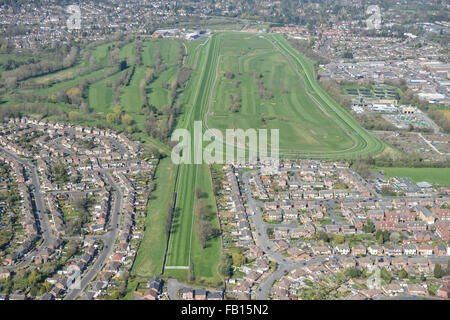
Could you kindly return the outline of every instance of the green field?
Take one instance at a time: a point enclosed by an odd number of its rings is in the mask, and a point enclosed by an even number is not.
[[[355,157],[366,154],[376,154],[383,150],[382,142],[367,132],[317,84],[312,63],[296,52],[283,37],[276,35],[262,35],[232,32],[215,34],[211,39],[214,47],[212,53],[213,67],[207,69],[209,82],[204,93],[207,112],[204,121],[207,127],[220,129],[239,128],[247,129],[249,128],[280,129],[280,155],[287,157],[312,157],[316,158]],[[266,91],[270,92],[273,97],[260,97],[255,78],[255,74],[262,74],[261,80]],[[237,112],[232,112],[229,107],[230,96],[239,96],[242,105]],[[225,76],[226,71],[234,75],[231,79]]]
[[[180,48],[178,41],[170,39],[156,39],[158,40],[148,41],[144,43],[142,55],[143,64],[148,67],[153,66],[153,62],[156,51],[160,51],[162,62],[168,66],[168,67],[165,71],[161,72],[151,84],[147,87],[148,91],[148,101],[159,110],[163,110],[166,106],[170,104],[169,89],[163,88],[163,84],[170,83],[176,79],[178,75],[178,67],[175,63],[177,54]]]
[[[194,232],[191,253],[191,258],[194,263],[193,266],[193,270],[196,280],[205,280],[206,282],[210,282],[215,279],[218,286],[220,284],[217,269],[221,253],[221,248],[220,237],[217,237],[209,241],[206,248],[202,249],[195,233]],[[199,167],[197,174],[197,186],[206,192],[207,196],[206,201],[207,205],[210,209],[212,216],[211,221],[214,227],[218,230],[219,226],[217,218],[217,213],[215,207],[215,202],[212,183],[209,168],[205,165]]]
[[[322,110],[318,108],[307,94],[295,71],[286,58],[267,40],[258,36],[237,33],[218,37],[218,50],[219,60],[209,114],[207,122],[208,127],[221,129],[236,128],[263,128],[280,130],[280,150],[303,150],[328,151],[343,150],[351,148],[355,142],[329,117]],[[254,73],[261,73],[264,85],[274,96],[270,99],[262,99],[258,97],[258,88],[253,77]],[[230,95],[237,94],[241,97],[242,105],[239,112],[234,113],[229,110]],[[223,75],[227,72],[231,72],[235,75],[233,80],[228,79]],[[234,85],[237,80],[241,82],[237,89]]]
[[[166,237],[164,230],[165,219],[167,212],[167,206],[171,199],[176,177],[176,168],[169,158],[165,158],[158,165],[154,181],[155,185],[155,189],[150,198],[148,205],[148,213],[146,219],[146,230],[133,266],[131,274],[138,277],[151,277],[160,274],[162,270],[166,243]]]
[[[440,184],[446,186],[450,186],[450,168],[400,168],[383,167],[375,169],[378,171],[383,170],[388,178],[397,176],[410,178],[413,182],[421,182],[425,181],[431,183],[435,183]]]
[[[109,52],[108,48],[113,44],[112,42],[110,43],[106,43],[95,47],[94,50],[93,49],[91,53],[96,59],[97,63],[98,63],[103,66],[104,66],[107,64],[107,60]]]
[[[186,277],[188,265],[193,264],[194,273],[197,280],[201,279],[210,283],[216,284],[221,281],[216,270],[220,256],[220,238],[211,239],[204,250],[201,249],[194,231],[194,224],[196,219],[195,210],[195,188],[199,187],[208,194],[207,200],[211,208],[214,203],[214,198],[209,177],[209,168],[205,165],[195,165],[181,164],[177,182],[177,199],[175,207],[175,211],[166,259],[165,275],[181,278]],[[179,121],[179,127],[186,128],[192,131],[194,120],[202,120],[204,114],[207,97],[205,92],[211,79],[208,71],[214,64],[211,46],[214,44],[209,41],[205,46],[204,44],[196,54],[200,54],[193,63],[199,67],[194,72],[185,93],[185,104],[193,107],[187,107],[183,121]],[[218,222],[214,212],[214,217],[211,222],[217,228]]]
[[[93,107],[96,112],[100,112],[105,115],[109,112],[111,112],[113,108],[112,103],[112,90],[111,86],[107,86],[107,81],[113,82],[120,76],[120,72],[116,74],[111,76],[107,78],[94,83],[89,87],[88,94],[88,101],[90,106]]]
[[[156,40],[146,41],[143,46],[142,58],[144,65],[151,66],[153,62],[154,55],[156,51],[159,51],[163,62],[168,65],[172,64],[176,61],[177,55],[179,48],[179,44],[177,40],[171,39],[154,39]]]

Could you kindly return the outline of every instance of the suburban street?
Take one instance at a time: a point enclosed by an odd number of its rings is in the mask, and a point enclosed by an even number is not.
[[[72,236],[64,237],[65,240],[70,240],[81,241],[86,238],[103,241],[103,247],[95,259],[93,264],[82,273],[79,279],[75,279],[74,285],[67,290],[64,300],[74,300],[81,294],[102,269],[112,254],[113,253],[114,245],[119,233],[119,225],[122,208],[123,193],[112,177],[113,168],[96,169],[106,179],[114,191],[114,196],[113,207],[110,211],[109,224],[106,228],[104,234],[87,237],[79,236]],[[30,161],[21,157],[2,148],[0,150],[8,156],[24,166],[27,175],[29,175],[28,182],[35,205],[35,213],[37,216],[39,230],[42,238],[42,242],[38,248],[27,253],[19,263],[6,267],[11,271],[31,265],[35,257],[40,255],[44,250],[55,243],[56,239],[53,233],[51,224],[47,215],[37,169]],[[87,192],[94,192],[102,190],[98,188],[86,191],[71,190],[67,191],[62,190],[50,191],[48,193],[57,194],[62,193],[67,195],[72,194],[84,194]],[[122,155],[127,151],[123,146],[114,139],[108,139],[119,149]]]
[[[257,300],[266,300],[269,295],[273,283],[281,278],[285,274],[303,265],[320,261],[324,261],[326,257],[315,258],[303,263],[290,261],[281,254],[272,249],[273,244],[269,239],[266,232],[268,225],[267,223],[263,221],[261,212],[258,205],[251,192],[248,176],[252,171],[250,171],[243,174],[244,188],[247,196],[249,207],[253,213],[251,218],[255,227],[255,231],[254,235],[256,244],[269,256],[269,258],[276,262],[277,266],[276,270],[267,277],[261,281],[257,290],[256,297]]]
[[[101,270],[112,253],[113,251],[115,241],[118,235],[118,230],[117,226],[119,222],[120,214],[122,206],[122,201],[123,195],[120,189],[116,185],[112,177],[108,171],[105,175],[113,189],[115,189],[115,197],[113,210],[111,210],[112,214],[110,221],[110,226],[108,231],[102,238],[104,245],[103,249],[96,259],[94,263],[81,277],[78,288],[69,289],[64,299],[65,300],[74,300],[81,294],[90,282]]]
[[[34,197],[35,201],[36,211],[39,221],[40,230],[43,240],[42,244],[37,249],[37,251],[33,251],[28,254],[24,257],[23,261],[18,264],[9,267],[10,269],[21,268],[27,266],[31,264],[35,256],[39,255],[44,249],[53,244],[56,240],[52,232],[52,230],[48,216],[46,213],[45,207],[43,199],[41,192],[40,184],[38,176],[36,167],[27,160],[23,159],[12,153],[2,148],[1,151],[5,153],[10,157],[14,159],[23,165],[28,168],[31,173],[31,179],[32,193]]]

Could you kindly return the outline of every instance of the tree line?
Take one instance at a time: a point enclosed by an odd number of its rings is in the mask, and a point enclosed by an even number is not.
[[[0,119],[4,119],[14,117],[21,117],[27,114],[39,114],[43,118],[50,116],[55,116],[58,120],[62,121],[67,119],[67,113],[63,110],[55,106],[39,103],[21,103],[14,106],[2,106],[0,109]]]
[[[258,87],[259,91],[258,95],[260,99],[269,99],[273,98],[273,94],[265,87],[262,80],[263,76],[262,73],[257,72],[257,73],[254,74],[255,82]]]
[[[218,235],[219,231],[214,227],[210,221],[211,217],[211,213],[210,209],[206,203],[206,199],[209,195],[200,188],[196,188],[195,192],[196,198],[196,210],[197,218],[195,228],[196,233],[201,245],[202,249],[205,249],[208,241]]]
[[[167,205],[167,216],[166,214],[164,229],[168,240],[171,229],[173,218],[174,218],[175,208],[176,192],[174,192],[172,196],[171,200]]]
[[[237,112],[240,110],[241,106],[241,100],[238,94],[233,95],[235,96],[231,95],[230,96],[229,110],[233,113]]]
[[[22,65],[14,70],[4,72],[2,75],[2,80],[6,86],[11,89],[16,88],[18,82],[34,77],[56,72],[61,70],[66,69],[74,65],[78,57],[79,53],[79,48],[73,45],[70,50],[69,54],[62,59],[49,60],[47,59],[34,63]]]
[[[179,71],[176,79],[170,86],[169,99],[170,97],[170,104],[164,108],[163,112],[160,112],[148,102],[147,97],[146,87],[144,87],[144,83],[141,83],[141,95],[145,96],[146,103],[143,107],[146,115],[145,132],[150,136],[166,142],[176,124],[176,119],[181,107],[181,100],[179,99],[180,89],[184,88],[191,76],[192,70],[183,66]],[[155,73],[151,72],[148,73],[148,80],[155,77],[156,70],[155,68]],[[165,116],[162,119],[157,117],[161,115]]]

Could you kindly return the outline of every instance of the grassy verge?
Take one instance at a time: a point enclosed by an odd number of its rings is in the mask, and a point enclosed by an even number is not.
[[[202,249],[198,240],[194,232],[194,238],[192,243],[191,256],[191,260],[194,266],[194,273],[197,282],[214,285],[221,285],[221,280],[217,272],[217,268],[220,260],[221,248],[221,241],[220,236],[210,239],[207,243],[206,248]],[[206,200],[206,204],[210,212],[210,221],[215,229],[219,229],[219,224],[217,218],[214,193],[209,168],[205,164],[199,167],[197,175],[197,186],[206,192],[207,195]]]
[[[160,163],[157,169],[155,179],[155,189],[149,200],[148,209],[148,214],[146,220],[146,228],[131,274],[138,277],[150,277],[155,275],[159,275],[162,269],[166,240],[166,236],[164,230],[165,219],[167,212],[167,205],[170,201],[174,188],[176,169],[169,158],[164,158]]]

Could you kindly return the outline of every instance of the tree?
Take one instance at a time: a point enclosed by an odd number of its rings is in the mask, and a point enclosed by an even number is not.
[[[18,81],[17,77],[6,77],[5,80],[5,84],[7,88],[11,90],[16,88],[17,87],[17,83]]]
[[[222,265],[224,266],[221,266],[220,272],[224,278],[229,279],[233,274],[233,270],[230,266],[226,265]]]
[[[369,219],[368,218],[364,226],[363,227],[363,231],[366,233],[373,233],[375,230],[375,226],[373,222]]]
[[[111,295],[111,299],[116,300],[118,300],[120,297],[120,292],[119,290],[115,290]]]
[[[390,241],[394,243],[398,243],[400,240],[400,234],[397,232],[393,232],[390,236]]]
[[[232,258],[233,264],[234,266],[238,266],[238,267],[246,263],[246,259],[245,255],[242,254],[238,252],[233,252],[232,254]]]
[[[106,119],[108,123],[112,123],[111,124],[115,122],[116,116],[115,118],[115,114],[110,113],[106,115]]]
[[[388,241],[389,241],[390,237],[389,231],[385,230],[384,231],[378,230],[377,229],[375,236],[377,239],[379,244],[382,244]]]
[[[326,232],[322,231],[320,231],[318,235],[318,239],[323,241],[325,242],[329,242],[330,239],[329,238],[328,234]]]
[[[197,233],[202,249],[206,248],[207,241],[211,239],[214,235],[215,231],[212,225],[209,221],[203,220],[199,220],[197,223]]]
[[[388,284],[392,281],[392,277],[391,273],[387,270],[388,269],[382,268],[380,274],[381,278]]]
[[[353,59],[353,53],[351,51],[347,50],[345,53],[344,51],[343,58],[348,59]]]
[[[127,114],[124,114],[122,117],[122,124],[127,125],[125,126],[130,126],[132,124],[133,120],[131,116]]]
[[[38,286],[32,286],[29,293],[32,297],[36,297],[39,293],[39,289]]]
[[[70,111],[69,114],[69,120],[74,121],[79,121],[80,119],[80,113],[75,111]]]
[[[207,198],[208,194],[207,196],[207,192],[206,194],[201,188],[197,187],[195,190],[196,197],[199,199],[202,198]]]
[[[232,72],[227,72],[226,71],[225,76],[227,79],[231,79],[234,78],[234,73]]]
[[[189,265],[187,280],[187,281],[191,283],[192,282],[195,280],[195,277],[193,265],[191,262]]]
[[[127,133],[132,134],[138,130],[136,126],[134,125],[130,126],[132,125],[128,126],[127,127],[126,129]]]
[[[230,278],[233,274],[233,270],[232,265],[233,263],[232,256],[228,254],[223,254],[221,258],[221,265],[220,272],[224,278]]]
[[[168,206],[167,210],[168,212],[166,216],[165,225],[165,232],[168,237],[170,232],[173,216],[174,210],[173,201],[169,203]]]
[[[81,226],[81,221],[78,219],[73,219],[68,223],[67,230],[69,235],[79,235],[81,232],[82,224]]]
[[[91,112],[91,108],[90,108],[89,104],[84,101],[82,101],[80,106],[79,109],[82,114],[87,114]]]
[[[127,68],[128,67],[127,62],[126,60],[122,60],[120,63],[119,67],[120,71],[121,71]]]
[[[435,278],[442,278],[445,274],[445,272],[439,263],[436,263],[434,269],[434,274]]]
[[[203,192],[201,188],[199,187],[198,186],[195,190],[195,192],[197,199],[201,198],[202,192]]]
[[[72,240],[68,242],[66,253],[66,257],[70,258],[72,256],[78,251],[78,245],[76,241]]]
[[[89,205],[89,201],[88,198],[83,197],[79,197],[74,200],[72,204],[75,210],[78,214],[78,218],[81,223],[85,223],[89,221],[90,215],[88,209]]]
[[[130,273],[127,271],[123,271],[125,272],[122,272],[119,279],[122,281],[127,282],[130,277]]]
[[[420,281],[423,282],[427,280],[427,279],[424,273],[422,272],[420,276]]]
[[[383,242],[385,242],[389,241],[390,237],[389,231],[388,230],[384,230],[383,233]]]
[[[380,191],[383,196],[396,196],[396,192],[394,190],[393,191],[391,187],[387,186],[383,186]]]
[[[404,268],[403,268],[399,271],[398,276],[400,278],[407,278],[408,276],[408,274]]]
[[[66,91],[66,94],[70,97],[77,97],[81,96],[82,93],[80,88],[76,87],[69,89]]]
[[[121,115],[123,111],[121,106],[119,105],[118,105],[114,107],[113,110],[115,114]]]
[[[36,270],[34,270],[29,274],[28,279],[28,286],[31,287],[33,286],[40,280],[41,276]]]
[[[383,244],[384,243],[383,240],[383,236],[381,233],[378,237],[378,240],[377,240],[379,244]]]
[[[334,235],[332,236],[334,240],[337,244],[341,244],[345,242],[345,237],[341,235],[336,234],[332,234]]]
[[[446,275],[450,275],[450,258],[447,263],[447,266]]]
[[[204,220],[208,218],[209,214],[208,206],[203,198],[199,198],[201,199],[197,200],[197,215],[199,220]]]
[[[347,268],[345,271],[345,275],[351,278],[355,278],[359,277],[360,273],[359,272],[356,268]]]

